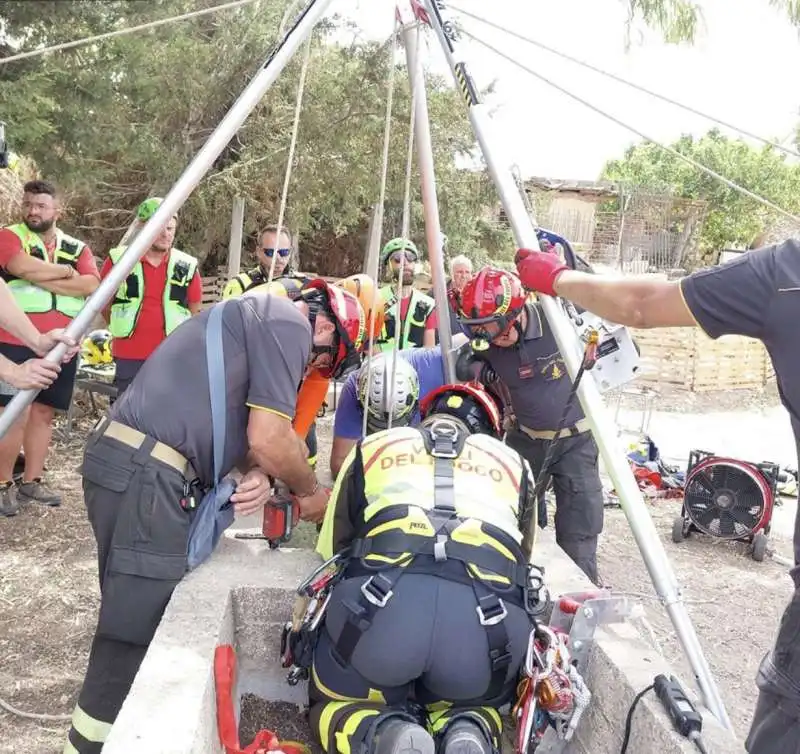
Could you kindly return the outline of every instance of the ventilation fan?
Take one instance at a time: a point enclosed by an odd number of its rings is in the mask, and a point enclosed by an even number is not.
[[[719,539],[746,541],[752,544],[752,553],[754,560],[761,562],[765,558],[779,471],[778,465],[767,462],[756,464],[720,456],[704,451],[695,450],[690,453],[684,490],[684,499],[681,514],[673,523],[672,539],[678,544],[694,530]]]

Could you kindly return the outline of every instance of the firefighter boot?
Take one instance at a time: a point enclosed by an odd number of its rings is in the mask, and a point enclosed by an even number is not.
[[[494,748],[485,730],[477,721],[468,719],[455,720],[446,730],[440,750],[441,754],[493,754]]]
[[[372,747],[373,754],[435,754],[435,745],[433,739],[429,733],[419,725],[402,719],[390,718],[378,726],[374,743]]]

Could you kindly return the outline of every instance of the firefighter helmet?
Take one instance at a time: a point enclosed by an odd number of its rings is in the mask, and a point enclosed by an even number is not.
[[[423,421],[427,422],[433,416],[447,415],[460,420],[468,429],[471,434],[486,434],[499,439],[502,435],[501,415],[496,402],[481,386],[473,384],[453,384],[441,386],[424,397],[420,405],[420,411]]]
[[[331,364],[318,370],[322,376],[337,379],[358,366],[360,362],[360,353],[366,344],[366,328],[364,311],[356,296],[338,286],[329,284],[320,277],[311,280],[304,286],[300,296],[309,306],[309,318],[313,329],[317,314],[323,312],[330,318],[336,329],[336,334],[331,346],[313,348],[316,355],[327,353],[331,355]]]
[[[111,348],[112,336],[108,330],[94,330],[87,335],[83,340],[81,344],[81,359],[83,363],[92,366],[99,366],[112,363],[113,359]]]
[[[504,270],[488,267],[483,269],[466,285],[461,294],[459,304],[459,321],[473,337],[473,342],[480,351],[481,344],[486,344],[505,334],[519,317],[526,303],[526,294],[518,276]]]

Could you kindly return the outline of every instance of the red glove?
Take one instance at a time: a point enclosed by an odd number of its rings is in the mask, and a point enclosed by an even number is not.
[[[525,288],[540,292],[552,296],[556,296],[553,286],[561,272],[571,269],[555,254],[525,249],[519,249],[515,257],[515,261],[520,279]]]

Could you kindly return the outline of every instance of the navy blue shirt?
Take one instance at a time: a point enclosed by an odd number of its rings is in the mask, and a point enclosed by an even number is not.
[[[525,308],[527,321],[522,340],[512,347],[502,348],[491,344],[485,353],[490,365],[507,386],[515,416],[522,426],[539,431],[556,430],[571,389],[571,380],[547,320],[536,303],[528,303]],[[566,427],[570,427],[585,417],[576,397],[567,416]]]

